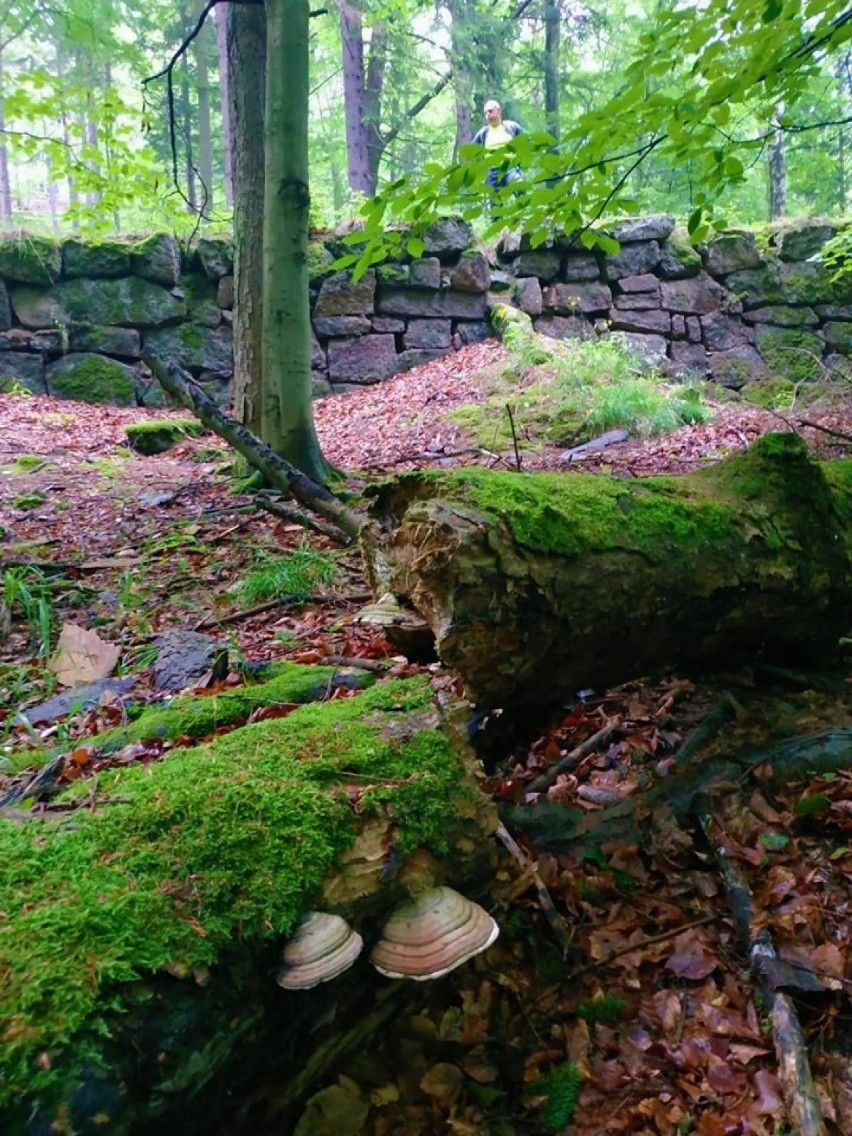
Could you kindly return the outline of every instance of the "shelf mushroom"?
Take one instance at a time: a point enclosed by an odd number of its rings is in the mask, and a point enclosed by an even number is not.
[[[447,886],[429,888],[394,911],[389,918],[370,956],[371,963],[383,975],[393,978],[408,978],[418,981],[439,978],[489,947],[499,935],[499,926],[482,907]]]
[[[277,984],[286,989],[309,989],[333,978],[352,966],[362,950],[363,940],[341,916],[322,912],[310,912],[301,919],[293,935],[284,948],[282,965],[277,975]]]

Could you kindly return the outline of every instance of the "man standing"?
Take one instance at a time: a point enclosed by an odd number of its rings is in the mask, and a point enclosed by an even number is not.
[[[484,103],[484,113],[487,123],[472,138],[473,143],[483,145],[487,151],[496,151],[522,131],[520,124],[512,120],[503,120],[501,106],[496,100],[490,99]],[[520,170],[517,166],[502,172],[499,167],[490,169],[486,179],[487,184],[495,188],[500,188],[522,177]]]

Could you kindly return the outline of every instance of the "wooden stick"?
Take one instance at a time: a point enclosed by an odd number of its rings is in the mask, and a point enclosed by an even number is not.
[[[581,759],[593,752],[603,742],[609,739],[622,722],[620,715],[615,715],[600,729],[532,781],[526,789],[527,792],[544,792],[554,784],[561,772],[572,772]]]
[[[524,872],[530,875],[538,897],[539,903],[550,926],[554,933],[563,956],[566,956],[571,946],[571,935],[562,916],[558,913],[548,890],[538,873],[536,868],[502,823],[499,823],[495,831],[495,835],[514,858]]]

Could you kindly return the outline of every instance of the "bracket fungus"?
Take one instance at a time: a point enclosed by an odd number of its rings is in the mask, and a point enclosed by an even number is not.
[[[439,978],[489,947],[499,935],[499,926],[482,907],[447,886],[429,888],[394,911],[386,923],[381,937],[371,953],[370,961],[379,972],[390,978],[410,978],[417,981]]]
[[[277,984],[286,989],[309,989],[338,975],[353,965],[363,947],[362,937],[340,916],[322,912],[309,912],[301,920],[283,952],[283,963],[277,975]]]

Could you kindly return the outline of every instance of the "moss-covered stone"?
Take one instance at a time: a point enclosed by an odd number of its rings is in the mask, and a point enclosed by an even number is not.
[[[0,237],[0,278],[19,283],[50,286],[59,277],[61,269],[61,251],[59,245],[52,239],[32,234],[19,236]]]
[[[142,455],[150,456],[165,452],[189,437],[197,437],[203,430],[202,424],[194,419],[170,419],[131,424],[125,427],[125,433],[131,448]]]
[[[696,276],[702,268],[701,256],[686,238],[676,235],[672,235],[661,248],[661,258],[659,267],[660,275],[665,279],[684,279]]]
[[[784,378],[770,378],[762,381],[746,385],[740,392],[743,399],[751,404],[768,409],[778,409],[789,408],[792,402],[796,388],[796,384]]]
[[[231,372],[233,365],[233,334],[230,326],[222,325],[215,328],[195,323],[188,322],[174,327],[152,329],[144,334],[144,345],[165,359],[176,362],[183,367],[194,371]]]
[[[181,261],[180,246],[172,234],[158,233],[132,244],[130,251],[130,259],[131,271],[142,278],[167,287],[174,287],[179,282]]]
[[[773,375],[796,382],[817,380],[822,374],[821,362],[824,345],[820,336],[806,330],[763,326],[756,329],[755,340],[758,351]]]
[[[0,356],[0,393],[18,393],[27,392],[40,395],[47,393],[45,378],[45,365],[40,355],[11,351],[1,351]]]
[[[136,405],[136,394],[134,374],[131,368],[115,360],[97,354],[71,353],[47,367],[46,378],[48,391],[53,397],[91,403],[106,403],[123,406]]]
[[[310,285],[319,284],[333,273],[332,265],[335,258],[331,251],[319,240],[311,240],[308,245],[308,269]]]
[[[23,511],[28,511],[39,507],[45,502],[45,497],[43,493],[39,491],[34,491],[17,496],[12,502],[13,508]]]
[[[63,273],[66,278],[87,277],[117,277],[128,274],[130,270],[130,257],[128,245],[123,242],[106,240],[94,241],[72,238],[64,242],[62,250]]]
[[[233,270],[233,249],[231,241],[223,238],[207,237],[201,237],[198,242],[197,250],[200,263],[208,279],[215,282],[224,276],[231,274]]]
[[[125,277],[115,280],[82,278],[63,282],[46,292],[24,287],[14,288],[11,293],[12,307],[23,327],[34,329],[49,328],[57,324],[77,324],[117,325],[135,327],[156,327],[186,318],[186,305],[163,288],[149,281],[136,277]]]
[[[185,273],[181,280],[181,286],[186,299],[190,321],[196,325],[208,327],[216,327],[221,321],[221,308],[217,299],[218,284],[201,273]]]
[[[458,793],[464,766],[431,716],[431,693],[427,681],[393,681],[353,698],[297,709],[289,717],[254,724],[195,749],[174,751],[157,764],[102,773],[94,800],[64,818],[19,825],[0,818],[0,964],[4,977],[0,997],[3,1025],[0,1106],[21,1095],[43,1102],[62,1089],[64,1079],[98,1056],[117,986],[154,972],[214,967],[221,956],[287,935],[357,832],[360,816],[393,814],[401,852],[422,845],[441,851],[448,804]],[[76,787],[64,799],[84,801],[91,787]],[[411,728],[395,732],[391,723],[407,715]],[[347,790],[357,785],[357,814]]]

